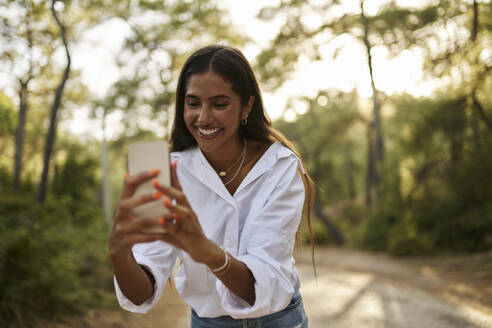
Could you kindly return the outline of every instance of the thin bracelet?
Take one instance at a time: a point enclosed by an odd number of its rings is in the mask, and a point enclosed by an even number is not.
[[[218,277],[223,275],[227,273],[229,270],[231,266],[232,261],[229,261],[229,262],[226,268],[223,270],[219,272],[215,272],[214,274]]]
[[[215,273],[219,272],[226,268],[228,266],[229,262],[229,256],[227,252],[224,247],[221,247],[221,248],[225,255],[225,263],[220,267],[215,269],[211,269],[212,272]]]

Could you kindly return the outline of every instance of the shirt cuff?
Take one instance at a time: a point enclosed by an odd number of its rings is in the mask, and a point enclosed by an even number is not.
[[[277,312],[285,308],[289,303],[294,292],[294,286],[287,278],[282,276],[280,267],[279,271],[272,269],[269,263],[267,263],[251,255],[245,255],[236,258],[244,263],[252,273],[255,279],[255,302],[252,306],[244,300],[237,296],[226,287],[219,278],[217,279],[216,288],[219,295],[222,306],[228,315],[236,319],[242,319],[262,316]],[[281,266],[277,262],[276,266]]]
[[[139,305],[135,304],[125,296],[121,290],[117,281],[116,277],[114,277],[114,284],[117,298],[119,303],[122,308],[128,311],[136,313],[147,313],[151,309],[157,304],[161,297],[167,280],[157,268],[150,260],[143,256],[139,254],[134,253],[134,257],[137,263],[147,268],[151,272],[155,279],[154,292],[152,296],[146,301]]]

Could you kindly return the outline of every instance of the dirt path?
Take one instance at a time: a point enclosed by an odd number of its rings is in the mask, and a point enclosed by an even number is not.
[[[307,250],[297,254],[297,265],[302,282],[301,291],[311,328],[373,328],[464,328],[469,327],[492,328],[492,253],[472,256],[441,258],[394,259],[387,256],[354,251],[326,248],[317,250],[317,282],[315,278]],[[66,326],[62,325],[50,326],[59,328],[72,327],[110,328],[137,327],[142,328],[159,327],[174,328],[189,327],[189,307],[183,303],[175,290],[168,286],[165,291],[161,302],[146,315],[135,314],[120,310],[92,311],[83,319]]]
[[[306,305],[306,310],[312,327],[332,327],[336,328],[367,327],[401,328],[426,327],[445,328],[492,327],[492,254],[485,255],[435,259],[430,258],[408,259],[394,259],[384,255],[377,255],[345,250],[323,249],[316,252],[319,264],[317,282],[304,254],[298,261],[302,283],[301,291]]]

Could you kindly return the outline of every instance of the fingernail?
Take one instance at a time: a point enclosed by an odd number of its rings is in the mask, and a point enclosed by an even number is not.
[[[178,214],[176,213],[172,213],[172,217],[175,219],[179,219],[180,218]]]
[[[129,173],[125,173],[124,178],[124,180],[128,179],[129,175]]]
[[[157,179],[152,179],[152,184],[153,182],[154,187],[158,188],[160,185],[160,184]]]
[[[159,174],[160,170],[158,169],[154,169],[150,171],[151,176],[152,175],[156,175]]]
[[[162,226],[166,225],[165,224],[165,220],[166,222],[165,217],[161,217],[159,221],[159,224]]]
[[[170,204],[170,200],[167,196],[165,199],[164,197],[163,203],[165,206],[169,206]]]
[[[177,160],[174,160],[172,164],[174,169],[175,168],[177,167]]]
[[[163,193],[159,191],[157,192],[156,192],[153,194],[153,198],[156,199],[158,199],[162,197]]]

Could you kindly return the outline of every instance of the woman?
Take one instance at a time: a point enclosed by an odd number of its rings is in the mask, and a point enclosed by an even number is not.
[[[155,170],[126,178],[116,213],[112,232],[109,239],[109,253],[115,272],[115,288],[120,305],[129,311],[145,313],[157,303],[177,258],[182,262],[174,278],[177,290],[192,309],[191,327],[243,327],[244,323],[255,322],[258,326],[279,327],[307,327],[307,322],[299,292],[299,281],[292,254],[305,198],[305,184],[310,187],[310,181],[292,147],[271,125],[265,114],[258,85],[249,63],[238,50],[225,46],[209,46],[198,50],[189,57],[180,74],[176,96],[176,113],[171,138],[171,164],[172,187],[161,186],[153,179],[156,193],[137,198],[132,196],[136,186],[160,174]],[[168,217],[132,220],[131,208],[162,197],[164,205],[173,213]],[[142,229],[162,225],[168,233],[156,234],[141,233]],[[306,188],[307,203],[310,199],[310,188]]]

